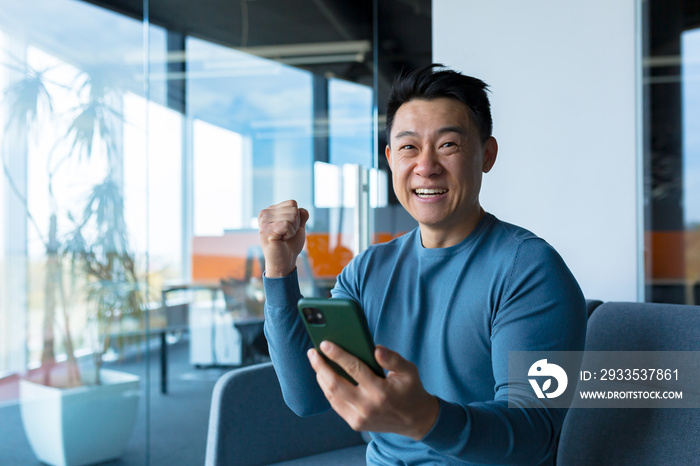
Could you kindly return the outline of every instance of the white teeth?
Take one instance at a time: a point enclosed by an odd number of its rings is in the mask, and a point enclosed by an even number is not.
[[[418,188],[416,189],[415,190],[416,194],[420,196],[433,195],[437,195],[442,194],[447,192],[447,190],[446,189],[438,188]]]

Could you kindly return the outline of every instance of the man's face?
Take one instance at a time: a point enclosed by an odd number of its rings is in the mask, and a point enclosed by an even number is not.
[[[413,100],[401,105],[395,115],[390,137],[390,145],[386,149],[386,155],[391,167],[394,189],[399,200],[403,206],[419,224],[425,245],[426,235],[437,240],[438,244],[431,247],[443,247],[455,244],[465,238],[477,223],[481,213],[478,197],[481,185],[482,173],[489,172],[495,161],[498,146],[492,137],[482,145],[478,131],[466,106],[458,100],[447,98],[439,98],[431,100]]]

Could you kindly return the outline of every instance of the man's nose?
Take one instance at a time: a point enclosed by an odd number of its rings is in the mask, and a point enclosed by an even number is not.
[[[428,177],[442,173],[442,167],[439,160],[438,154],[433,149],[423,149],[419,155],[414,168],[414,172],[419,175],[424,177]]]

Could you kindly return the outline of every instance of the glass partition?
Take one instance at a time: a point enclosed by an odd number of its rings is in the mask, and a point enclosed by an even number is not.
[[[264,296],[261,281],[264,265],[257,234],[257,212],[270,205],[291,198],[310,211],[307,243],[297,265],[303,294],[327,296],[343,266],[370,243],[395,236],[399,209],[391,197],[388,170],[383,160],[378,100],[384,98],[388,83],[398,68],[430,62],[419,50],[430,47],[430,2],[308,2],[279,0],[202,3],[183,0],[129,2],[118,0],[0,0],[0,153],[3,165],[0,181],[0,408],[0,464],[78,464],[112,461],[116,464],[203,464],[212,386],[229,369],[268,360],[262,329]],[[409,38],[398,28],[378,28],[379,14],[420,31]],[[383,210],[392,221],[378,225],[372,212]]]
[[[700,140],[696,129],[700,123],[700,25],[697,2],[689,1],[670,2],[652,1],[645,5],[644,93],[645,191],[645,258],[646,300],[654,302],[700,304],[700,173]]]
[[[145,119],[143,22],[81,1],[0,2],[0,33],[3,45],[0,55],[3,182],[3,291],[3,334],[3,371],[12,375],[2,378],[4,420],[13,428],[4,433],[3,449],[12,445],[15,463],[26,464],[38,460],[51,464],[104,461],[122,455],[134,431],[144,431],[147,407],[143,389],[149,383],[142,370],[121,370],[130,350],[137,351],[146,334],[149,308],[147,210],[139,207],[149,198],[147,185],[143,180],[147,159],[139,141],[145,141]],[[131,452],[134,462],[145,461],[145,448]],[[152,30],[155,39],[164,32]]]

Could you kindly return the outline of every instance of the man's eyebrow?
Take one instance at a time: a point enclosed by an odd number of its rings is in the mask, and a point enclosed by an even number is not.
[[[401,138],[406,137],[416,136],[417,134],[416,132],[409,130],[405,130],[396,134],[394,137],[397,139]]]
[[[457,133],[461,135],[467,135],[467,133],[464,128],[457,126],[449,126],[438,129],[438,134],[450,133],[452,132]]]
[[[449,133],[453,132],[462,135],[468,135],[465,129],[459,126],[446,126],[438,129],[437,133],[440,134]],[[394,136],[397,139],[405,137],[417,136],[417,132],[410,130],[405,130],[398,133]]]
[[[463,128],[459,126],[446,126],[438,129],[437,133],[439,134],[452,133],[456,133],[460,135],[467,136],[467,131]],[[396,139],[400,139],[406,137],[412,137],[417,136],[417,132],[410,130],[405,130],[398,133],[393,137]]]

